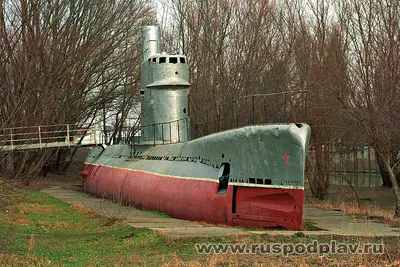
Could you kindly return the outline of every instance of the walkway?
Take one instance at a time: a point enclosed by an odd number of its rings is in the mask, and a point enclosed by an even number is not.
[[[108,200],[92,197],[89,195],[82,192],[79,185],[65,187],[61,186],[55,186],[48,188],[42,189],[42,191],[65,202],[73,204],[81,204],[102,215],[117,216],[126,220],[132,226],[136,228],[147,228],[159,231],[167,235],[176,237],[179,236],[213,236],[245,233],[245,231],[239,229],[233,228],[215,226],[199,223],[164,217],[156,213],[147,211],[139,210],[132,207],[119,205]]]
[[[7,128],[0,129],[0,151],[12,151],[31,150],[55,148],[61,148],[79,146],[95,146],[101,144],[104,140],[103,133],[94,126],[89,128],[85,128],[76,124],[60,124],[58,125],[34,126]]]
[[[236,228],[222,226],[218,226],[164,217],[153,212],[139,210],[128,206],[122,206],[104,199],[95,198],[82,192],[80,185],[57,185],[41,190],[65,202],[73,204],[81,204],[93,210],[94,212],[105,215],[118,216],[126,220],[132,226],[138,228],[147,228],[155,230],[172,237],[191,236],[217,236],[235,234],[250,234],[293,235],[297,231],[277,230],[271,230],[249,231]],[[308,207],[305,207],[304,221],[316,223],[316,227],[325,230],[317,231],[302,231],[306,235],[333,235],[356,236],[400,236],[400,228],[393,228],[386,224],[380,223],[375,220],[359,218],[339,211],[331,211]]]

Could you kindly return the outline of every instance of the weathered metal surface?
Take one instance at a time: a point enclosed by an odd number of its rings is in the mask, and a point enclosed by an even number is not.
[[[229,185],[226,194],[217,194],[218,184],[215,180],[203,179],[193,179],[164,175],[148,172],[97,165],[86,164],[83,176],[85,192],[91,193],[101,197],[122,201],[138,208],[161,211],[171,215],[175,218],[197,221],[209,222],[218,224],[256,226],[261,227],[282,226],[289,229],[300,230],[302,220],[303,196],[303,189],[262,188],[240,187],[240,194],[235,194],[236,190],[234,186]],[[291,207],[283,210],[278,209],[284,205],[284,199],[293,200],[285,204]],[[267,204],[263,198],[270,200]]]
[[[280,125],[269,125],[249,126],[214,134],[184,143],[150,146],[137,145],[133,147],[126,145],[116,145],[107,147],[104,151],[100,148],[93,149],[89,154],[86,162],[96,164],[161,173],[168,175],[201,178],[218,179],[218,173],[222,164],[226,163],[230,164],[230,184],[248,186],[262,186],[257,183],[257,179],[262,179],[264,187],[303,188],[304,180],[304,174],[305,152],[307,147],[310,130],[309,126],[303,124],[299,125],[293,124],[282,124]],[[251,183],[250,178],[256,179]],[[287,162],[285,166],[285,153]]]
[[[150,146],[135,146],[134,154],[130,145],[109,146],[104,152],[101,148],[94,148],[87,157],[83,174],[85,190],[95,195],[111,197],[122,196],[125,200],[143,208],[160,210],[178,218],[228,224],[266,227],[279,225],[291,229],[300,229],[302,216],[305,154],[311,129],[306,125],[283,124],[281,125],[270,125],[250,126],[211,135],[184,143]],[[221,167],[229,165],[228,180],[225,190],[221,186]]]
[[[158,45],[160,41],[160,31],[152,26],[148,26],[142,31],[143,55],[143,61],[141,65],[141,70],[142,74],[141,79],[141,135],[142,141],[154,142],[161,141],[166,143],[188,141],[190,136],[189,129],[188,103],[189,85],[189,67],[187,59],[184,55],[169,55],[161,52]]]
[[[156,26],[144,26],[141,31],[142,33],[142,45],[143,59],[146,60],[153,55],[155,55],[159,53],[161,49],[160,46],[161,48],[160,28]]]

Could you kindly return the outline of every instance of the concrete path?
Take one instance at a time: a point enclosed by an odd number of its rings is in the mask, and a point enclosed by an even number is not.
[[[311,207],[304,207],[304,216],[303,221],[312,223],[321,230],[317,231],[304,231],[304,235],[329,235],[352,236],[382,237],[385,236],[400,236],[400,228],[392,227],[390,225],[382,223],[375,219],[368,219],[338,211],[325,210]],[[253,231],[253,233],[267,233],[271,235],[281,235],[283,231]],[[295,231],[284,231],[285,234],[295,234]]]
[[[80,185],[56,185],[41,190],[53,196],[60,199],[65,202],[73,204],[81,204],[91,209],[95,212],[107,216],[118,216],[121,218],[126,219],[129,224],[137,228],[147,228],[155,230],[172,237],[191,236],[211,236],[251,234],[292,235],[297,231],[277,230],[250,231],[229,227],[212,225],[164,217],[155,213],[136,209],[132,207],[122,206],[106,200],[93,197],[82,192]],[[314,222],[317,227],[324,230],[318,231],[302,231],[306,235],[334,235],[357,236],[400,236],[400,228],[394,228],[374,220],[360,218],[337,211],[331,211],[308,207],[304,208],[304,221]]]
[[[330,234],[342,235],[365,236],[400,236],[400,228],[391,227],[390,225],[382,223],[375,219],[369,219],[358,216],[347,214],[341,211],[335,211],[319,209],[318,208],[306,207],[305,212],[305,218],[311,222],[315,222],[318,228],[328,230]]]
[[[80,186],[53,186],[49,188],[42,189],[42,191],[65,202],[73,204],[81,204],[97,213],[107,216],[117,216],[124,219],[132,226],[136,228],[147,228],[159,231],[169,236],[177,237],[184,236],[219,236],[233,234],[248,234],[243,230],[235,228],[212,225],[164,217],[153,212],[139,210],[132,207],[120,205],[104,199],[96,198],[82,192]]]

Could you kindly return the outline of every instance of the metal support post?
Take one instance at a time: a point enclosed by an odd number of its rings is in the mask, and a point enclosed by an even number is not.
[[[69,128],[69,124],[66,125],[67,131],[67,142],[69,149],[70,147],[70,139]]]
[[[41,134],[41,128],[42,127],[38,126],[38,130],[39,140],[39,148],[42,149]]]

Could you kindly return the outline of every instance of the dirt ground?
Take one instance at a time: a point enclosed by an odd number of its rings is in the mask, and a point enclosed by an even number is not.
[[[83,168],[83,164],[87,154],[90,150],[90,148],[79,148],[72,159],[72,161],[68,168],[64,174],[60,174],[52,172],[47,173],[46,177],[40,177],[31,185],[35,188],[40,189],[57,185],[60,186],[68,186],[72,184],[81,184],[81,178],[80,173]],[[71,151],[72,153],[72,148]]]

